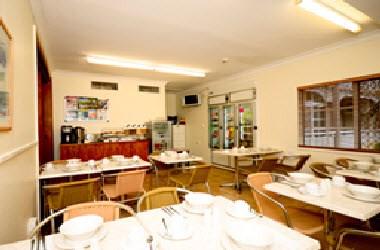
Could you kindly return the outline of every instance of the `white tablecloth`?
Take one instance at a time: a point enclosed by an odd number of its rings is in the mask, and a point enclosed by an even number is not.
[[[347,192],[344,188],[338,188],[334,187],[329,191],[327,195],[321,197],[301,194],[297,189],[282,183],[277,183],[275,182],[264,185],[265,189],[279,194],[285,196],[313,205],[339,213],[347,216],[365,221],[379,213],[380,213],[380,203],[371,203],[355,200],[348,197],[342,193]]]
[[[222,197],[218,196],[212,210],[207,216],[195,214],[186,213],[180,205],[175,206],[187,218],[193,230],[193,234],[191,238],[187,240],[175,241],[163,239],[156,233],[162,229],[161,218],[169,216],[160,209],[157,209],[138,214],[146,226],[153,233],[153,238],[158,241],[159,249],[170,250],[197,250],[202,249],[213,250],[226,249],[230,250],[239,249],[235,243],[226,235],[224,228],[231,223],[236,223],[236,220],[225,213],[225,209],[233,203]],[[253,223],[258,226],[269,229],[274,235],[274,244],[267,250],[316,250],[321,248],[319,242],[268,218],[264,217],[257,217],[248,221],[248,223]],[[110,222],[103,224],[108,232],[105,238],[98,243],[101,250],[119,250],[136,249],[131,246],[130,236],[134,234],[142,228],[135,218],[129,217]],[[28,240],[6,245],[0,246],[0,250],[30,250],[30,241]],[[48,250],[54,250],[58,249],[53,242],[56,235],[46,237],[46,242]]]

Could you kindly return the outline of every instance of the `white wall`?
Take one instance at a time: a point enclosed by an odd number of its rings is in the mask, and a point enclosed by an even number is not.
[[[344,152],[338,151],[302,149],[297,147],[298,138],[297,107],[297,86],[330,81],[380,72],[380,32],[351,39],[338,44],[285,60],[281,62],[238,74],[227,78],[205,84],[184,92],[180,94],[205,90],[217,93],[246,88],[255,86],[257,91],[258,146],[264,147],[268,146],[290,151],[299,151],[312,154],[312,159],[308,162],[315,161],[322,161],[331,162],[339,156],[346,156],[366,159],[371,155],[367,153]],[[201,146],[203,158],[209,155],[207,144],[208,137],[196,138],[192,136],[199,133],[199,124],[207,124],[207,109],[201,106],[190,110],[180,109],[179,113],[185,116],[189,126],[187,130],[190,135],[186,139],[191,150],[199,150],[198,141]]]
[[[54,125],[55,158],[59,158],[60,130],[61,125],[65,125],[84,126],[89,133],[100,133],[102,128],[121,128],[128,124],[143,124],[150,120],[165,118],[166,114],[165,97],[165,82],[123,77],[117,76],[65,71],[57,70],[52,73]],[[64,96],[84,96],[95,97],[103,99],[109,99],[109,105],[108,118],[109,122],[101,121],[64,122],[64,110],[63,112]],[[118,91],[104,90],[95,90],[91,89],[91,81],[117,82],[119,87]],[[138,85],[160,86],[160,94],[150,93],[138,92]]]
[[[166,112],[167,116],[176,116],[177,114],[177,97],[176,93],[166,92]]]
[[[35,95],[36,91],[35,50],[36,52],[33,26],[34,22],[29,2],[28,0],[0,0],[0,16],[13,37],[13,102],[14,106],[13,113],[13,126],[11,132],[0,132],[0,157],[6,155],[10,152],[29,143],[36,142],[36,102]],[[0,244],[6,243],[26,238],[26,224],[29,217],[35,216],[35,185],[37,164],[36,159],[36,146],[33,147],[0,164]]]

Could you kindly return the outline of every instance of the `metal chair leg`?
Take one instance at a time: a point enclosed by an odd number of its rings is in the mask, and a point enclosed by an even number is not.
[[[205,183],[208,193],[211,193],[210,187],[208,182]]]
[[[51,220],[51,232],[52,234],[55,233],[55,221],[53,217]],[[53,215],[54,214],[54,210],[52,209],[50,209],[50,215]]]

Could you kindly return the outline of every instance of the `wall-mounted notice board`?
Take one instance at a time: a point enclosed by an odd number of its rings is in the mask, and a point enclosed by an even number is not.
[[[64,96],[64,122],[75,121],[107,121],[107,114],[109,106],[109,99],[99,99],[94,97],[76,96]]]

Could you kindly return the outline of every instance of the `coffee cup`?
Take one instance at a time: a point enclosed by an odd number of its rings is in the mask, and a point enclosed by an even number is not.
[[[344,187],[346,184],[345,178],[342,176],[333,176],[332,178],[332,182],[334,186],[339,187]]]
[[[132,160],[136,162],[140,160],[140,157],[138,155],[134,155],[132,158]]]
[[[250,212],[250,207],[248,203],[246,201],[242,200],[235,200],[233,204],[233,212],[237,214],[246,214]]]
[[[305,184],[305,188],[308,194],[315,195],[319,195],[320,192],[320,188],[318,184],[313,182],[310,182]]]
[[[91,167],[95,166],[95,160],[88,160],[87,164],[88,162],[88,166],[92,166]]]

